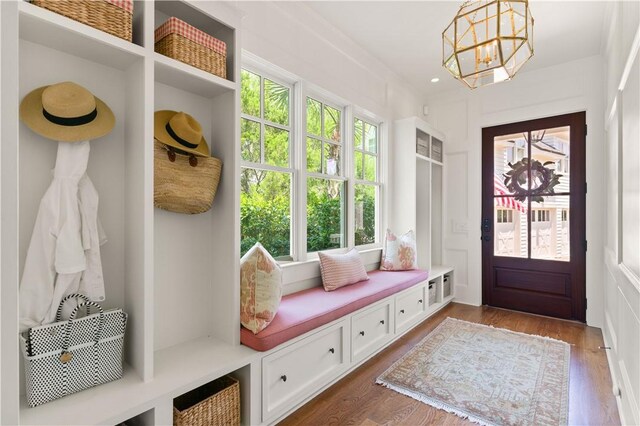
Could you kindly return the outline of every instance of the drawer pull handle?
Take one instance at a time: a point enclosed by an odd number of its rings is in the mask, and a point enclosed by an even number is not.
[[[421,305],[423,303],[423,299],[419,299],[418,301]]]
[[[285,382],[287,381],[287,377],[286,375],[282,375],[281,378],[282,381]]]
[[[365,332],[364,331],[360,331],[359,335],[360,334],[362,336],[366,335],[365,334]]]
[[[329,351],[330,353],[334,354],[335,353],[335,349],[334,348],[330,348]]]
[[[384,325],[385,324],[385,320],[380,320],[380,324]]]
[[[399,313],[404,314],[405,312],[405,310],[403,309],[399,311],[401,312]]]

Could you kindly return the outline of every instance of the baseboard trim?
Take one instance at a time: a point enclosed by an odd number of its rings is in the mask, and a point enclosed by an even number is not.
[[[614,351],[610,350],[605,350],[606,355],[609,369],[612,381],[613,389],[620,388],[620,382],[617,376],[614,362],[613,357]],[[619,416],[622,425],[629,424],[624,417],[624,411],[622,405],[622,401],[620,396],[614,393]],[[607,332],[603,332],[604,347],[611,346],[611,342],[609,341]]]

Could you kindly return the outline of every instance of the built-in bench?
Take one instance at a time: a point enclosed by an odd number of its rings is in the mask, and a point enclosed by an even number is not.
[[[257,335],[243,327],[241,331],[241,343],[258,351],[267,351],[283,343],[392,295],[424,281],[428,279],[428,272],[423,270],[399,271],[377,271],[368,272],[369,279],[331,292],[324,291],[323,287],[317,287],[287,295],[283,297],[276,316],[270,325]]]

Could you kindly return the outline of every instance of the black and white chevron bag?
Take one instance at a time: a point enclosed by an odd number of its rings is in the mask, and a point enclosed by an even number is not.
[[[27,402],[30,408],[91,387],[121,378],[122,374],[124,336],[126,327],[127,315],[120,308],[104,311],[100,305],[79,294],[70,294],[62,300],[58,309],[55,323],[34,327],[20,336],[25,368]],[[82,300],[72,312],[68,320],[61,321],[63,304],[73,299]],[[82,308],[86,308],[87,316],[75,318]],[[89,315],[89,307],[95,308],[99,313]]]

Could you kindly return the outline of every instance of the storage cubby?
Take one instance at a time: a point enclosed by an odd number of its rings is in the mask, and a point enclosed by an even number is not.
[[[2,424],[157,424],[170,418],[168,401],[177,395],[230,372],[249,380],[247,365],[253,352],[239,344],[239,137],[236,30],[241,18],[225,4],[207,3],[194,7],[182,2],[134,1],[133,44],[29,3],[20,1],[0,3],[2,117],[0,115],[2,186],[2,276],[1,297],[2,325],[0,416]],[[32,408],[26,406],[18,341],[19,282],[39,203],[51,181],[58,143],[39,137],[17,119],[20,100],[34,88],[63,81],[77,82],[106,102],[113,111],[117,122],[111,134],[91,142],[91,153],[87,171],[100,197],[99,217],[109,240],[101,249],[106,295],[104,308],[122,307],[129,315],[125,346],[124,378]],[[201,215],[183,215],[157,210],[153,206],[153,114],[155,109],[183,110],[195,116],[205,128],[205,136],[214,156],[223,161],[222,175],[212,210]],[[164,20],[163,14],[179,17],[227,42],[229,80],[222,79],[153,52],[154,20]]]
[[[443,141],[434,136],[434,137],[431,138],[431,155],[429,155],[430,158],[436,162],[441,163],[443,162]]]
[[[235,30],[209,15],[200,10],[197,4],[188,4],[182,1],[155,1],[155,24],[154,28],[158,28],[171,17],[175,17],[204,32],[226,43],[227,49],[227,80],[236,81],[234,72],[236,59],[235,54]]]
[[[398,149],[394,150],[394,176],[392,192],[394,205],[403,205],[407,208],[393,210],[390,223],[396,232],[405,232],[409,229],[413,229],[416,235],[418,262],[419,268],[431,270],[439,267],[443,264],[444,190],[444,165],[443,161],[444,145],[444,135],[416,117],[396,121],[394,125],[395,137],[394,141]]]
[[[228,374],[240,383],[240,401],[241,407],[240,414],[241,424],[244,426],[248,426],[255,423],[255,419],[252,423],[251,414],[251,404],[259,403],[259,401],[252,401],[252,382],[251,377],[252,371],[252,365],[248,364]]]
[[[431,151],[430,152],[431,144],[431,136],[428,134],[418,129],[416,132],[416,154],[425,157],[430,157]]]
[[[157,424],[155,417],[155,409],[150,409],[140,414],[130,418],[117,425],[118,426],[152,426]]]
[[[144,324],[145,311],[144,302],[140,297],[144,292],[143,264],[136,262],[145,243],[143,230],[134,227],[143,222],[144,178],[140,176],[136,161],[142,162],[143,142],[144,102],[137,87],[144,74],[144,59],[130,54],[122,61],[115,62],[116,67],[104,65],[104,61],[95,62],[93,53],[86,57],[74,46],[67,50],[54,49],[47,44],[36,43],[30,38],[19,41],[19,68],[28,71],[21,74],[19,81],[19,99],[34,89],[49,84],[65,81],[73,81],[87,88],[108,104],[116,116],[116,125],[109,135],[91,142],[91,150],[87,172],[100,196],[99,217],[108,240],[101,248],[106,297],[102,304],[104,308],[122,307],[130,316],[128,327],[125,362],[133,366],[133,371],[142,378],[146,376]],[[19,167],[19,208],[21,215],[19,234],[19,273],[21,276],[40,201],[52,179],[51,171],[55,165],[57,142],[44,139],[20,123],[18,142],[20,163],[29,167]],[[43,28],[53,28],[47,23],[42,23],[31,15],[20,15],[20,26],[25,21],[27,29],[20,34],[32,31],[36,33]],[[101,45],[104,49],[111,50],[109,46]]]
[[[198,424],[225,424],[230,425],[239,424],[240,420],[240,386],[238,381],[229,375],[225,375],[203,385],[177,397],[172,401],[177,418],[174,419],[174,424],[177,423],[181,425]],[[209,408],[204,409],[200,409],[196,406],[204,406]]]
[[[431,163],[430,196],[430,205],[431,219],[430,224],[431,228],[430,237],[430,253],[431,265],[443,265],[442,253],[443,249],[443,226],[444,228],[443,213],[444,209],[443,202],[443,166],[435,163]]]
[[[453,278],[454,272],[452,271],[443,275],[443,299],[445,299],[450,298],[453,294],[453,284],[454,286]]]
[[[427,288],[427,294],[428,306],[432,307],[431,306],[437,303],[437,291],[438,281],[437,279],[435,280],[429,280]]]
[[[429,283],[436,292],[435,301],[428,304],[428,312],[434,312],[453,299],[455,293],[452,268],[443,265],[446,261],[443,254],[444,248],[444,166],[444,152],[445,136],[417,117],[411,117],[394,122],[394,142],[398,148],[394,152],[393,161],[394,179],[392,185],[393,205],[402,205],[406,208],[393,210],[390,223],[395,232],[405,232],[409,229],[415,230],[419,268],[429,270]],[[443,277],[447,273],[451,282],[451,293],[444,295]]]
[[[429,269],[432,264],[432,246],[431,242],[432,227],[431,225],[433,212],[431,206],[431,194],[432,190],[431,179],[431,163],[418,155],[415,159],[415,179],[416,190],[415,194],[416,200],[416,218],[415,229],[418,258],[418,266],[423,269]]]
[[[155,304],[155,349],[161,349],[200,337],[213,335],[215,331],[211,313],[215,301],[214,284],[215,272],[211,263],[207,258],[215,249],[216,244],[211,211],[196,215],[189,215],[165,211],[154,208]],[[202,126],[204,136],[215,156],[215,144],[211,137],[213,110],[210,100],[156,82],[155,89],[155,110],[169,110],[183,111],[193,116]],[[162,315],[169,312],[173,314]]]

